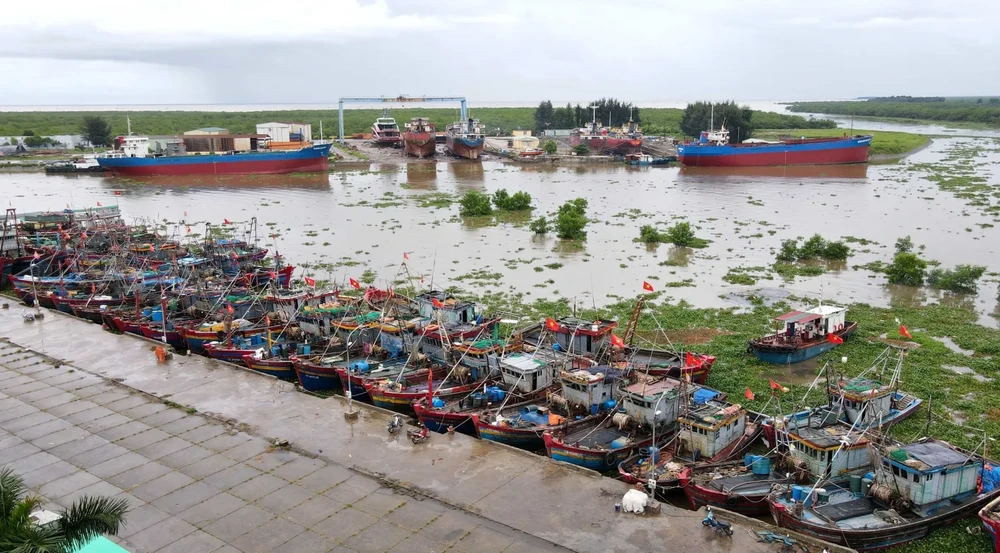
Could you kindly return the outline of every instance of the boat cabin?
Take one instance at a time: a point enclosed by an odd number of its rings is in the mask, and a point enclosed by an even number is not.
[[[834,424],[820,427],[810,426],[788,428],[789,452],[796,466],[804,462],[809,472],[818,477],[837,478],[869,469],[871,462],[868,449],[868,440],[859,432],[851,431],[850,427],[842,424]]]
[[[882,459],[882,470],[875,476],[878,483],[889,487],[919,507],[924,507],[974,494],[977,489],[977,480],[984,463],[961,452],[944,442],[932,439],[922,441],[889,449]]]
[[[134,136],[128,136],[118,137],[119,149],[110,157],[136,157],[143,158],[148,156],[149,152],[149,138],[144,136]]]
[[[517,390],[527,394],[549,387],[558,382],[558,378],[562,370],[566,367],[568,360],[565,356],[548,350],[539,349],[532,353],[518,352],[509,355],[499,360],[500,375],[509,391]]]
[[[624,408],[626,413],[640,424],[652,426],[655,420],[656,426],[672,423],[677,420],[682,399],[682,381],[667,377],[652,379],[641,378],[635,382],[621,387],[618,391],[620,408]],[[689,392],[699,389],[696,385],[688,388]]]
[[[437,321],[440,316],[440,323],[473,323],[477,322],[474,303],[457,299],[441,291],[431,291],[420,295],[415,298],[420,316]]]
[[[718,130],[702,131],[699,138],[699,144],[718,145],[724,145],[729,143],[730,137],[729,132],[724,125]]]
[[[264,296],[263,300],[269,306],[270,310],[282,313],[286,320],[295,320],[296,315],[309,311],[321,310],[329,312],[339,312],[342,317],[346,312],[346,306],[335,300],[335,292],[316,294],[310,291],[281,290],[274,293],[270,293]]]
[[[560,329],[554,332],[555,340],[560,349],[577,355],[594,356],[604,351],[608,348],[611,333],[617,326],[617,322],[605,320],[586,320],[573,317],[565,317],[557,320]]]
[[[586,409],[593,414],[604,408],[609,408],[615,406],[614,391],[616,380],[623,374],[620,370],[604,365],[585,368],[577,368],[559,373],[562,386],[561,394],[570,406]]]
[[[849,424],[857,423],[856,427],[861,428],[877,427],[892,416],[893,404],[895,389],[887,385],[883,385],[880,381],[863,377],[855,377],[850,379],[832,383],[828,387],[828,393],[835,404],[842,403],[844,416]]]
[[[678,435],[680,449],[690,453],[693,458],[713,458],[735,442],[742,438],[746,430],[746,411],[738,404],[731,404],[713,399],[699,403],[697,392],[689,408],[678,417],[679,426]],[[698,392],[710,392],[713,398],[719,394],[713,390],[703,389]]]
[[[509,342],[505,340],[493,338],[486,338],[478,340],[468,340],[451,343],[451,349],[452,355],[458,363],[476,369],[487,369],[491,373],[500,373],[500,360],[505,356],[521,350],[522,344],[518,341]]]
[[[782,315],[776,318],[779,328],[775,336],[784,342],[801,341],[809,341],[823,338],[829,334],[844,329],[847,308],[827,305],[821,305],[805,311],[793,311]]]

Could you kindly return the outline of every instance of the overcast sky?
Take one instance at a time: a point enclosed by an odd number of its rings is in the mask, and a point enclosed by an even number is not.
[[[536,102],[542,99],[585,101],[602,95],[643,103],[713,99],[827,99],[874,95],[1000,95],[1000,49],[996,48],[1000,3],[995,0],[461,0],[320,0],[316,1],[200,0],[81,2],[77,0],[0,1],[0,105],[247,103],[335,103],[339,96],[464,95],[472,102]]]

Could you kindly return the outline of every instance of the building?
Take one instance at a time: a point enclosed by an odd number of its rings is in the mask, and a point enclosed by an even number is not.
[[[219,127],[206,127],[185,132],[184,135],[187,136],[210,135],[226,135],[230,134],[228,129],[223,128]]]
[[[539,143],[539,138],[528,135],[520,135],[522,136],[515,135],[512,139],[508,141],[508,146],[509,150],[516,153],[520,153],[526,151],[538,149]]]
[[[311,140],[312,136],[311,124],[294,122],[270,122],[257,125],[257,133],[268,135],[272,143],[303,142],[307,142]]]
[[[512,136],[516,137],[520,137],[524,136],[528,137],[532,136],[532,131],[530,130],[524,130],[518,129],[512,131]]]

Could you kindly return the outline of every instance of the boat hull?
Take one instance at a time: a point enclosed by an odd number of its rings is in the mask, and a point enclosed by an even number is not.
[[[690,479],[689,468],[679,476],[680,483],[692,509],[697,510],[704,506],[708,506],[721,508],[748,516],[759,516],[768,514],[769,508],[767,497],[771,491],[769,490],[760,493],[732,494],[704,486]]]
[[[572,136],[571,141],[571,146],[576,146],[581,144],[585,145],[593,152],[611,152],[623,154],[630,154],[637,153],[641,150],[642,142],[641,138],[595,137]]]
[[[680,163],[688,166],[723,167],[809,165],[851,164],[867,163],[872,136],[859,136],[834,139],[824,139],[782,142],[777,144],[728,144],[724,145],[696,144],[678,145],[677,150]]]
[[[423,403],[418,401],[413,404],[414,410],[420,422],[430,430],[439,433],[447,433],[450,429],[473,437],[477,437],[476,427],[470,414],[461,412],[455,413],[432,409],[427,408]]]
[[[465,137],[446,134],[446,148],[452,155],[467,159],[479,159],[483,151],[485,144],[485,138],[472,139]]]
[[[279,174],[301,172],[319,172],[328,170],[330,144],[312,146],[295,151],[258,152],[228,155],[191,155],[167,157],[125,158],[98,158],[98,162],[102,168],[116,176],[162,176],[199,174],[210,175]]]
[[[404,152],[408,155],[420,158],[429,157],[434,155],[436,151],[436,139],[434,135],[430,133],[419,133],[407,132],[403,134],[403,140]]]
[[[295,378],[299,384],[304,390],[312,392],[333,392],[342,390],[340,377],[337,372],[337,368],[332,366],[327,367],[306,362],[299,360],[293,361],[293,369],[295,373]]]
[[[807,343],[798,345],[771,343],[761,339],[751,340],[748,345],[748,350],[762,361],[775,364],[791,364],[807,360],[833,349],[837,345],[823,337]],[[852,335],[857,328],[857,322],[847,322],[842,330],[832,333],[845,340]]]
[[[287,381],[295,381],[296,377],[292,362],[286,359],[256,359],[250,356],[244,358],[244,362],[251,370]]]
[[[544,444],[548,456],[554,460],[568,463],[600,472],[616,471],[619,464],[640,449],[648,447],[652,442],[652,435],[625,447],[609,450],[598,450],[584,447],[580,447],[565,443],[547,431],[543,436]],[[672,435],[668,434],[660,437],[665,440],[669,440]]]
[[[1000,534],[1000,497],[987,505],[980,510],[979,516],[992,540],[995,553],[1000,553],[1000,540],[997,539]]]

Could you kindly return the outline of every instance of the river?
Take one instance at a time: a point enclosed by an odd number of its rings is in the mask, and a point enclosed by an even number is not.
[[[600,305],[615,296],[635,296],[644,279],[673,299],[707,307],[746,305],[749,294],[777,298],[790,295],[840,303],[863,302],[886,306],[893,300],[919,304],[944,301],[975,308],[983,325],[998,326],[997,278],[985,277],[976,296],[964,296],[908,287],[886,286],[884,276],[854,267],[873,261],[891,261],[895,239],[910,234],[924,257],[948,266],[964,263],[987,265],[990,272],[1000,272],[999,229],[992,226],[993,218],[913,172],[900,171],[910,164],[944,162],[947,150],[960,141],[994,145],[991,138],[940,138],[899,165],[880,165],[813,168],[758,168],[740,173],[655,167],[590,166],[583,168],[520,166],[493,161],[390,164],[304,176],[262,176],[216,180],[210,177],[153,179],[140,183],[90,176],[48,176],[38,173],[0,173],[0,201],[20,212],[118,204],[126,217],[158,221],[179,238],[205,232],[205,222],[217,225],[229,218],[240,231],[256,216],[262,241],[295,264],[324,264],[324,268],[307,270],[315,277],[339,282],[358,277],[368,268],[381,286],[396,280],[406,251],[408,272],[440,287],[453,285],[468,291],[524,292],[525,299],[567,297],[583,306]],[[818,233],[830,240],[848,236],[877,242],[866,246],[851,244],[855,251],[846,263],[828,265],[825,275],[785,280],[769,271],[754,273],[766,277],[752,286],[726,283],[723,278],[734,267],[770,267],[783,239],[806,238]],[[438,208],[426,200],[478,190],[490,193],[500,188],[531,193],[536,209],[531,216],[478,219],[459,218],[457,203]],[[554,212],[566,199],[587,198],[591,220],[584,245],[566,244],[553,236],[535,237],[527,228],[528,218]],[[681,217],[690,221],[711,244],[699,250],[635,243],[641,225],[652,224],[663,230]],[[996,162],[997,154],[984,154],[986,164],[975,170],[996,184],[988,165]]]

